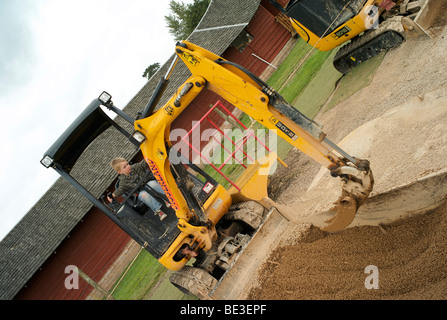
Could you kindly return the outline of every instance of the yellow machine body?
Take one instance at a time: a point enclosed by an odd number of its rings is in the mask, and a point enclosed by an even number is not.
[[[185,109],[204,87],[219,95],[281,137],[319,163],[331,170],[345,165],[345,161],[337,156],[328,148],[321,143],[323,136],[316,138],[269,104],[269,97],[255,81],[243,72],[231,65],[223,63],[215,63],[224,59],[200,47],[186,41],[177,46],[177,52],[179,59],[183,61],[192,73],[191,77],[183,84],[165,105],[147,117],[135,122],[135,129],[145,135],[146,139],[141,146],[142,153],[152,172],[164,191],[179,220],[178,227],[182,232],[159,260],[163,265],[172,270],[179,270],[187,263],[188,257],[177,263],[172,259],[183,243],[195,244],[205,251],[210,249],[216,237],[216,231],[214,227],[228,210],[233,201],[247,200],[251,199],[260,202],[266,195],[268,179],[266,174],[259,174],[259,170],[267,170],[272,165],[274,154],[252,165],[239,180],[241,186],[240,190],[233,189],[227,190],[220,185],[202,206],[208,220],[207,226],[195,226],[189,223],[195,212],[189,208],[187,202],[178,187],[171,171],[169,158],[166,146],[170,146],[169,136],[171,124]]]
[[[314,33],[301,22],[293,18],[290,18],[292,25],[301,38],[302,38],[311,45],[321,51],[329,51],[341,45],[374,26],[375,22],[377,21],[378,17],[383,10],[382,9],[378,10],[380,4],[384,0],[368,0],[365,4],[363,8],[358,14],[336,27],[334,31],[322,37]]]

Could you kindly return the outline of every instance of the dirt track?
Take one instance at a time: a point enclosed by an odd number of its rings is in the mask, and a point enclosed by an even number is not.
[[[247,295],[247,299],[447,299],[447,203],[433,212],[384,227],[356,227],[334,235],[325,234],[315,228],[304,225],[291,226],[282,243],[272,254],[259,272],[256,285]],[[447,90],[447,31],[446,27],[447,11],[444,5],[442,16],[438,18],[431,30],[435,34],[433,38],[408,39],[402,46],[386,55],[371,84],[332,109],[317,116],[316,121],[324,126],[332,141],[337,142],[359,126],[416,97],[423,100],[426,93],[441,89]],[[294,202],[298,195],[306,190],[319,170],[319,166],[298,152],[293,150],[285,161],[289,164],[289,170],[279,169],[272,178],[270,197],[283,204]],[[395,176],[383,177],[384,168],[377,168],[380,181],[379,189],[410,182],[406,179],[415,174],[411,167],[431,172],[447,167],[446,159],[437,157],[428,163],[405,163],[408,154],[404,153],[399,157],[390,157],[390,161],[401,161],[401,163],[389,163],[389,167],[400,168]],[[379,290],[366,290],[364,283],[366,277],[365,268],[370,265],[377,266],[379,273]],[[383,157],[393,152],[383,145]],[[420,145],[416,141],[413,146],[417,149]]]

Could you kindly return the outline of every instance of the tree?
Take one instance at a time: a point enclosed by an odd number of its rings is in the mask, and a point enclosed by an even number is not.
[[[179,1],[171,0],[169,4],[172,14],[165,16],[165,20],[170,33],[174,36],[174,40],[179,41],[184,40],[193,32],[195,28],[198,24],[209,6],[210,0],[193,0],[193,3],[189,4],[185,4]]]
[[[170,34],[174,35],[174,40],[177,41],[185,40],[193,32],[208,8],[210,0],[193,0],[193,3],[185,4],[179,1],[171,0],[169,4],[171,13],[167,16],[164,17]],[[143,77],[149,79],[154,75],[160,67],[160,63],[153,63],[144,72]]]
[[[147,67],[142,76],[143,77],[149,79],[158,71],[160,67],[160,63],[154,63]]]

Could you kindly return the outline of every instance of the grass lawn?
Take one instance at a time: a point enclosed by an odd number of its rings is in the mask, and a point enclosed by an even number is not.
[[[172,272],[168,270],[166,276],[161,279],[159,284],[157,288],[151,292],[151,294],[148,298],[148,300],[198,300],[198,298],[194,296],[184,294],[170,283],[168,275]]]
[[[324,52],[316,50],[310,50],[313,48],[308,44],[300,39],[296,44],[288,56],[282,64],[268,80],[267,83],[276,90],[291,104],[305,89],[323,66],[329,57],[333,55],[332,51],[328,52]],[[333,65],[331,61],[329,65]]]
[[[333,51],[322,64],[319,70],[298,96],[296,96],[291,104],[297,109],[310,118],[314,118],[332,94],[333,93],[337,83],[343,75],[334,68],[332,62],[337,51]]]
[[[130,269],[126,273],[113,293],[113,297],[118,300],[137,300],[141,299],[147,295],[153,286],[157,283],[158,279],[166,273],[167,269],[158,262],[149,252],[142,250]]]
[[[324,111],[328,110],[339,103],[348,98],[361,89],[369,85],[373,79],[375,73],[378,67],[379,67],[385,56],[384,52],[373,58],[361,64],[352,70],[340,80],[340,82],[330,101],[328,102],[326,107]]]

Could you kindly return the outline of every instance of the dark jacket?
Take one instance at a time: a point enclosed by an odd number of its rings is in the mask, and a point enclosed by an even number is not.
[[[154,178],[153,174],[151,173],[147,164],[144,159],[138,163],[131,165],[131,171],[129,176],[121,174],[119,176],[119,186],[114,192],[115,197],[119,197],[128,191],[136,187],[137,184],[141,182],[144,178],[147,173],[148,175],[145,181],[153,180]]]

